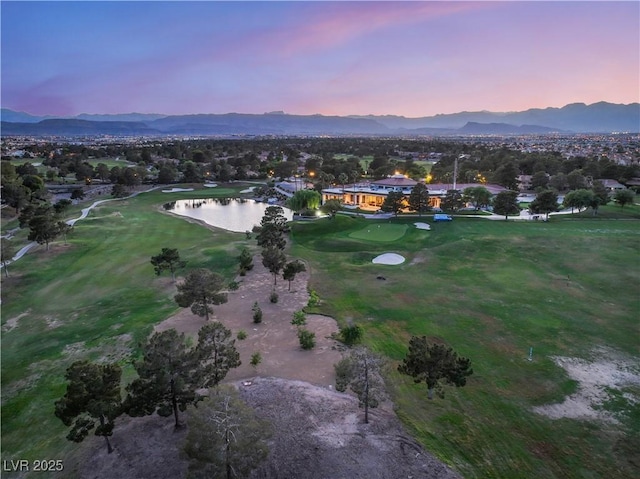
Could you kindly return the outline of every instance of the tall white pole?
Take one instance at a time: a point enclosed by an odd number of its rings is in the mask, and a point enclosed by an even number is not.
[[[456,190],[457,179],[458,163],[458,158],[460,157],[456,157],[454,164],[453,186],[453,190]]]

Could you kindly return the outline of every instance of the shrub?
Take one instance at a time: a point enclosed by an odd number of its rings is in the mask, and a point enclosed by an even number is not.
[[[254,352],[251,357],[250,364],[255,367],[259,364],[261,363],[262,359],[260,352]]]
[[[273,291],[270,296],[270,302],[275,304],[278,303],[279,297],[279,295],[274,291]]]
[[[334,369],[336,374],[336,390],[342,392],[346,391],[348,385],[351,379],[352,371],[352,363],[350,357],[346,357],[334,365]]]
[[[315,346],[315,333],[312,332],[306,329],[298,329],[298,336],[302,349],[307,350],[313,349]]]
[[[263,314],[262,311],[257,302],[255,302],[252,308],[253,314],[253,319],[254,323],[261,323]]]
[[[306,317],[305,313],[301,310],[300,310],[293,313],[293,319],[290,323],[297,326],[301,326],[306,324]]]
[[[360,326],[356,325],[352,325],[350,326],[346,326],[340,329],[340,336],[343,343],[349,346],[352,346],[357,343],[362,339],[363,330]]]
[[[238,289],[239,287],[239,283],[235,281],[231,281],[228,285],[228,289],[232,291],[234,291]]]
[[[320,303],[320,299],[318,295],[315,291],[315,290],[310,289],[309,292],[310,296],[308,302],[308,306],[311,307],[318,306]]]
[[[249,250],[245,246],[241,251],[240,255],[238,256],[239,266],[240,271],[248,271],[252,270],[254,266],[253,263],[253,259],[251,254]]]
[[[247,338],[247,334],[246,331],[242,330],[240,330],[237,334],[237,339],[239,340],[243,340]]]

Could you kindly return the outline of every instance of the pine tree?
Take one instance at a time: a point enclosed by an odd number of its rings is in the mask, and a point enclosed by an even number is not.
[[[398,368],[399,372],[413,377],[415,383],[425,382],[428,389],[428,398],[433,400],[433,391],[437,389],[439,396],[444,397],[442,383],[463,387],[466,383],[466,378],[473,373],[470,360],[457,355],[452,348],[441,344],[429,344],[425,336],[419,337],[413,336],[410,340],[408,353],[403,362]]]
[[[115,420],[122,412],[122,403],[120,390],[121,368],[115,364],[94,364],[87,361],[76,361],[67,369],[65,377],[68,382],[67,389],[64,397],[55,402],[55,415],[67,426],[73,426],[66,438],[74,442],[82,442],[91,429],[95,429],[95,435],[104,437],[110,454],[113,450],[109,438],[112,434]]]

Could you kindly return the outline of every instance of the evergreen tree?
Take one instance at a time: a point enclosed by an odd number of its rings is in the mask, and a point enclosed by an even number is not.
[[[248,271],[252,270],[254,266],[253,263],[253,258],[250,252],[247,248],[243,248],[239,256],[238,257],[240,274],[243,275]]]
[[[152,256],[150,261],[154,268],[156,275],[160,275],[164,270],[170,270],[173,282],[175,282],[175,273],[177,269],[185,267],[187,261],[181,260],[178,250],[173,248],[162,248],[161,253],[155,256]]]
[[[507,220],[509,215],[519,214],[520,210],[517,199],[518,193],[515,191],[505,191],[498,193],[494,199],[493,208],[494,213],[506,216],[505,217],[505,220]]]
[[[198,342],[195,350],[196,358],[199,363],[195,377],[198,387],[206,387],[217,386],[224,378],[231,368],[235,368],[241,365],[240,357],[235,345],[235,341],[232,337],[232,332],[221,323],[216,321],[204,325],[198,333]]]
[[[153,414],[154,412],[163,417],[174,415],[175,427],[180,427],[178,411],[184,411],[188,405],[197,402],[200,398],[196,392],[200,385],[196,381],[196,371],[199,364],[193,351],[188,348],[184,334],[178,334],[175,328],[153,334],[142,348],[142,360],[133,363],[139,377],[130,383],[126,388],[128,394],[125,400],[125,411],[131,416],[135,417]]]
[[[2,237],[0,240],[0,263],[1,263],[5,273],[5,277],[9,277],[8,265],[15,255],[15,250],[10,240],[6,238]]]
[[[30,231],[27,238],[31,241],[36,241],[37,243],[46,245],[46,250],[49,250],[49,244],[58,237],[60,233],[60,229],[54,209],[49,205],[37,207],[28,223]]]
[[[431,209],[429,203],[429,192],[426,186],[422,183],[417,183],[412,189],[408,199],[409,208],[413,211],[417,211],[421,217],[423,212],[427,212]]]
[[[448,190],[446,194],[441,203],[441,208],[446,211],[457,212],[463,205],[463,201],[461,193],[457,190]]]
[[[405,196],[400,192],[390,191],[381,206],[381,211],[394,213],[395,217],[403,207],[405,202]]]
[[[286,262],[286,258],[285,254],[281,250],[274,246],[270,246],[263,249],[262,254],[263,259],[262,262],[265,267],[274,275],[274,285],[277,284],[277,276],[284,267]]]
[[[403,362],[398,368],[399,372],[413,377],[415,383],[425,382],[428,389],[428,398],[433,400],[433,391],[437,390],[440,397],[444,397],[444,392],[442,388],[442,383],[463,387],[466,383],[466,378],[473,374],[470,360],[459,356],[451,348],[441,344],[429,344],[425,336],[419,337],[413,336],[410,340],[408,353]]]
[[[90,430],[95,428],[95,435],[104,437],[110,454],[113,450],[108,437],[112,435],[115,419],[122,413],[122,405],[120,389],[121,373],[120,366],[113,364],[94,364],[87,361],[76,361],[67,369],[65,377],[68,382],[67,389],[64,397],[55,402],[55,415],[67,426],[73,426],[66,438],[74,442],[81,442],[88,435]]]
[[[221,292],[224,286],[224,281],[221,276],[204,268],[201,268],[190,271],[187,275],[184,282],[177,285],[178,293],[174,298],[180,307],[191,307],[191,311],[197,315],[206,317],[207,321],[209,320],[209,314],[214,311],[209,305],[219,305],[227,302],[227,294]]]
[[[546,190],[539,193],[534,200],[530,204],[530,210],[534,213],[541,213],[545,214],[545,218],[547,221],[550,213],[558,210],[558,196],[556,192],[552,190]]]
[[[295,278],[298,273],[306,271],[306,267],[300,260],[295,260],[290,262],[286,263],[283,269],[283,279],[288,281],[288,290],[290,291],[291,287],[291,283]]]

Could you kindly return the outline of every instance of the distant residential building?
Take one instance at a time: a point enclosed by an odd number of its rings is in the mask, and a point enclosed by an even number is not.
[[[518,175],[517,180],[517,186],[519,191],[527,191],[531,190],[531,185],[532,175]]]
[[[364,182],[346,185],[331,186],[322,190],[322,199],[323,203],[331,199],[336,199],[349,206],[356,206],[362,209],[379,210],[389,192],[400,192],[408,197],[412,189],[418,182],[402,175],[394,175],[387,178],[370,182]],[[426,184],[429,194],[429,203],[431,207],[439,208],[443,199],[448,191],[452,189],[454,185],[450,184]],[[457,184],[455,189],[462,191],[469,187],[484,186],[493,195],[508,189],[501,186],[489,184],[467,183],[469,184]]]
[[[613,192],[611,191],[623,190],[627,188],[616,180],[610,179],[599,179],[595,181],[600,181],[608,191]]]

